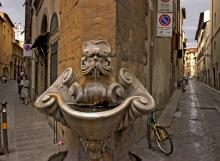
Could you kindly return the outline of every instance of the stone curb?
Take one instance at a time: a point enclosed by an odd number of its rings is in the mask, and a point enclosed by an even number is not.
[[[158,120],[158,122],[162,127],[169,128],[171,125],[172,119],[173,121],[174,113],[175,113],[178,106],[179,101],[182,91],[180,89],[176,89],[176,90],[171,97],[169,101],[161,115]]]
[[[209,85],[202,82],[199,82],[207,88],[211,90],[219,95],[220,95],[220,91],[210,86]]]

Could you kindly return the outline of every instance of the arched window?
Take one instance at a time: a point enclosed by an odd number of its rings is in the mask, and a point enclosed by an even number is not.
[[[44,15],[42,20],[41,29],[41,34],[43,34],[47,33],[47,19],[46,15]]]
[[[57,15],[58,14],[54,13],[51,20],[50,33],[53,33],[58,27],[58,20]]]

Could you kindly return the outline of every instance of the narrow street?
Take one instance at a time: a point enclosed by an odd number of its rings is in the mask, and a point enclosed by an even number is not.
[[[194,80],[190,80],[188,85],[186,85],[186,92],[181,94],[179,105],[179,110],[173,120],[170,129],[168,129],[171,135],[174,145],[174,150],[172,155],[168,157],[162,154],[160,154],[164,159],[166,161],[216,161],[220,160],[220,114],[216,108],[220,108],[220,96],[209,89],[202,83],[198,82]],[[155,151],[159,154],[161,152]]]
[[[216,161],[220,160],[220,114],[217,109],[220,105],[220,96],[209,89],[204,84],[191,79],[188,85],[186,85],[186,92],[181,94],[179,105],[179,110],[176,112],[170,128],[168,130],[172,138],[174,146],[174,150],[172,155],[167,157],[158,150],[153,139],[152,140],[155,151],[154,152],[161,156],[166,161],[208,161]],[[10,81],[5,84],[0,84],[0,95],[1,101],[3,100],[7,101],[8,119],[9,155],[0,156],[0,161],[17,161],[30,160],[29,155],[38,151],[43,148],[52,144],[53,140],[53,133],[46,121],[46,116],[40,113],[29,104],[28,106],[22,104],[18,97],[17,90],[17,85],[15,81]]]
[[[21,103],[23,102],[19,99],[17,83],[16,81],[9,81],[4,84],[0,84],[0,102],[4,101],[8,102],[7,107],[8,132],[8,139],[9,155],[4,155],[0,156],[0,161],[30,161],[31,159],[30,157],[35,153],[37,153],[44,148],[49,146],[53,144],[53,130],[49,126],[45,115],[38,112],[36,108],[32,107],[30,103],[27,105]]]

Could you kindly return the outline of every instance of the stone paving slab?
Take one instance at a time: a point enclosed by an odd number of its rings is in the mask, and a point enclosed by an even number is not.
[[[158,123],[162,126],[166,128],[170,127],[171,124],[173,119],[174,114],[176,111],[178,104],[182,91],[180,89],[176,89],[176,90],[171,97],[168,103],[164,109],[164,110],[158,120]]]
[[[63,158],[64,157],[66,156],[67,151],[67,147],[65,145],[59,146],[56,144],[53,145],[46,148],[43,148],[41,149],[31,156],[29,156],[29,160],[38,161],[49,161],[51,157],[51,155],[54,159],[54,161],[57,155],[57,159],[59,157],[58,156]],[[58,159],[56,160],[59,161],[62,159]]]
[[[17,84],[15,81],[10,81],[5,84],[0,84],[0,99],[8,102],[7,107],[8,133],[8,137],[9,155],[0,156],[0,161],[30,161],[30,156],[31,156],[40,150],[53,145],[53,135],[54,137],[53,131],[48,124],[47,120],[47,116],[42,113],[38,112],[36,108],[32,107],[30,103],[27,105],[22,104],[22,102],[19,98]]]
[[[133,145],[129,148],[129,152],[130,152],[135,155],[139,157],[142,161],[164,161],[163,157],[162,157],[158,154],[153,151],[149,150],[148,147],[148,141],[145,139],[144,139],[140,142],[141,143],[137,145]]]

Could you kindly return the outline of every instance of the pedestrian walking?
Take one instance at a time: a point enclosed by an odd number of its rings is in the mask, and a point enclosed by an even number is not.
[[[28,99],[29,95],[28,91],[29,85],[29,80],[27,80],[27,76],[25,75],[24,75],[22,80],[21,80],[20,84],[21,88],[22,86],[20,95],[23,101],[24,102],[22,103],[27,105],[28,103]]]
[[[20,86],[21,81],[23,78],[24,72],[20,72],[20,74],[17,79],[18,87],[18,91],[20,99],[21,99],[20,93],[21,95],[21,90],[22,86]]]

